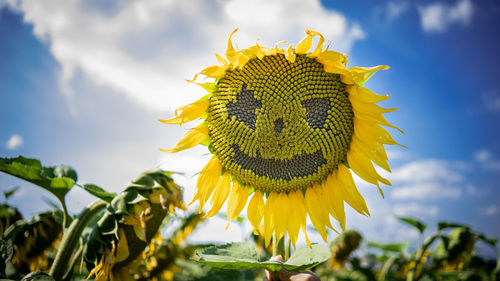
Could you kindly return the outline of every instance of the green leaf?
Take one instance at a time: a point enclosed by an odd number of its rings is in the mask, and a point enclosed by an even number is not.
[[[26,158],[20,156],[16,158],[0,158],[0,171],[30,182],[43,188],[55,195],[61,202],[64,202],[64,197],[74,185],[77,179],[77,174],[72,168],[67,166],[45,167],[41,165],[40,161],[36,159]]]
[[[11,189],[4,192],[4,195],[6,200],[13,195],[19,190],[19,186],[16,186]]]
[[[6,277],[5,271],[8,263],[9,263],[12,258],[13,254],[13,249],[11,243],[8,242],[4,240],[0,240],[0,277]]]
[[[116,197],[116,193],[110,193],[106,191],[102,188],[96,185],[92,184],[84,184],[82,187],[87,191],[93,195],[109,203],[110,202]]]
[[[497,238],[489,237],[487,237],[483,234],[479,234],[478,237],[479,239],[493,247],[496,247],[498,240]]]
[[[367,244],[368,247],[375,248],[385,251],[390,252],[394,252],[403,253],[409,245],[408,243],[394,243],[384,244],[371,241],[368,241]]]
[[[44,272],[31,272],[31,273],[25,276],[21,281],[55,281],[51,276]]]
[[[420,233],[423,233],[427,227],[427,225],[426,225],[420,221],[409,217],[398,217],[399,220],[418,229]]]
[[[438,225],[438,230],[442,230],[448,228],[462,227],[466,227],[465,225],[457,223],[443,222],[439,222]]]
[[[293,271],[302,270],[306,270],[311,268],[324,262],[329,259],[331,255],[331,251],[327,246],[320,244],[313,244],[310,249],[307,245],[301,248],[294,252],[290,259],[284,264],[292,266],[297,266],[293,269],[289,269],[285,267],[288,270],[295,270]]]
[[[248,243],[233,243],[208,247],[195,251],[198,258],[198,262],[219,268],[230,269],[239,269],[262,268],[272,271],[277,271],[283,268],[290,271],[304,270],[315,266],[327,260],[330,256],[330,251],[326,246],[314,244],[312,248],[304,247],[297,250],[291,258],[285,263],[277,261],[258,261],[258,253],[254,244]]]

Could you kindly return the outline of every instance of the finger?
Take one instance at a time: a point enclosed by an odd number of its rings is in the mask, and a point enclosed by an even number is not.
[[[265,270],[265,278],[264,276],[263,281],[273,281],[271,274],[268,270]]]
[[[282,256],[280,255],[276,255],[278,256],[274,256],[269,260],[274,261],[284,262],[284,260]]]

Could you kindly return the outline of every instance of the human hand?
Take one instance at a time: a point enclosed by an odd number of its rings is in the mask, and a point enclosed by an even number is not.
[[[274,280],[272,277],[270,272],[266,270],[265,272],[266,276],[264,277],[263,281],[321,281],[319,277],[311,271],[310,270],[306,271],[289,271],[283,268],[279,270],[278,276],[279,280]],[[279,255],[270,259],[273,260],[284,262],[283,258]]]

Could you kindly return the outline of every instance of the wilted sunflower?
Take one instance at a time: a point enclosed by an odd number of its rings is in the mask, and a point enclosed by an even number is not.
[[[372,162],[389,171],[384,144],[398,144],[381,125],[397,128],[386,121],[382,114],[396,110],[380,108],[376,103],[388,99],[389,95],[377,95],[361,85],[378,70],[389,68],[385,66],[346,68],[347,56],[340,53],[323,48],[324,38],[320,33],[306,29],[306,37],[294,48],[280,49],[276,46],[271,49],[258,45],[241,50],[235,50],[230,39],[236,30],[230,34],[225,59],[216,53],[219,65],[206,67],[189,82],[195,82],[198,75],[215,78],[215,82],[197,83],[210,93],[190,105],[176,109],[174,118],[160,121],[169,124],[181,124],[200,118],[205,119],[200,125],[188,131],[184,137],[174,148],[163,151],[176,152],[201,144],[208,146],[213,156],[199,174],[196,194],[192,203],[198,199],[200,211],[210,198],[211,207],[206,216],[214,216],[229,196],[227,215],[229,220],[235,219],[245,206],[249,196],[254,193],[248,204],[247,213],[250,222],[256,230],[261,224],[267,246],[274,232],[280,240],[287,231],[294,246],[301,228],[305,234],[307,215],[324,240],[328,241],[326,227],[333,229],[329,215],[336,219],[343,230],[345,226],[344,201],[364,216],[369,214],[365,201],[356,188],[350,169],[364,180],[377,186],[381,183],[390,185],[389,181],[378,174]],[[314,36],[320,36],[316,48],[311,52]]]

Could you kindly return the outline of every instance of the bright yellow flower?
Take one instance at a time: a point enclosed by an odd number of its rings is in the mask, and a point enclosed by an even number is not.
[[[318,32],[306,30],[306,36],[294,49],[291,45],[285,49],[274,48],[270,49],[257,45],[241,50],[234,49],[231,38],[235,31],[229,36],[226,59],[216,54],[219,65],[207,67],[189,81],[195,82],[198,75],[215,78],[215,82],[197,83],[210,93],[192,104],[177,109],[174,118],[160,121],[169,124],[182,124],[200,118],[205,119],[200,125],[188,131],[184,137],[174,148],[163,151],[174,152],[193,147],[199,144],[208,145],[213,156],[199,175],[196,194],[193,201],[199,201],[201,211],[206,202],[210,201],[211,208],[206,216],[214,216],[229,197],[227,215],[229,220],[235,219],[245,206],[249,197],[247,212],[249,220],[255,229],[262,227],[267,246],[274,232],[280,240],[287,231],[294,246],[301,228],[305,234],[307,216],[326,242],[326,227],[333,229],[330,219],[330,215],[339,222],[341,229],[345,228],[344,201],[363,215],[370,215],[365,201],[356,188],[351,174],[351,170],[364,180],[377,186],[381,193],[380,184],[391,184],[375,170],[373,163],[390,172],[384,145],[398,144],[382,126],[397,128],[386,121],[383,114],[397,110],[380,108],[376,103],[388,99],[389,95],[377,95],[361,85],[378,70],[389,68],[385,66],[345,68],[348,56],[323,48],[324,38]],[[317,35],[319,39],[317,46],[313,49],[313,39]]]

